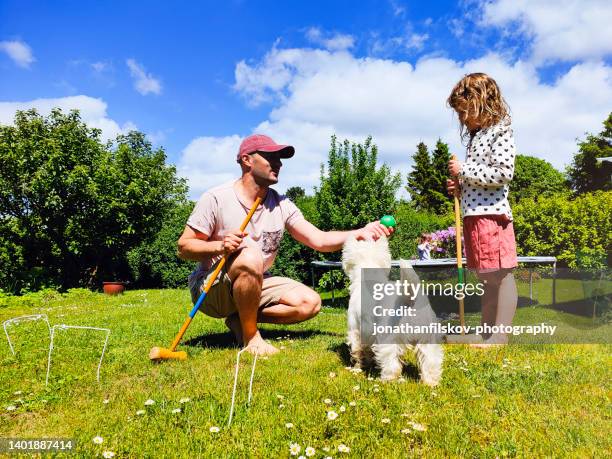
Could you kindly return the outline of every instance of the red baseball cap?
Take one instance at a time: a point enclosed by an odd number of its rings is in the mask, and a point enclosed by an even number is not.
[[[282,158],[290,158],[294,155],[295,151],[293,146],[277,144],[273,139],[268,136],[260,134],[255,134],[245,138],[241,143],[237,157],[237,161],[240,162],[240,159],[243,154],[251,154],[256,152],[277,153]]]

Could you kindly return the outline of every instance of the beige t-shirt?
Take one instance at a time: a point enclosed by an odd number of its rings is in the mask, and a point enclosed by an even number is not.
[[[288,230],[299,221],[305,219],[296,205],[283,195],[279,195],[276,190],[269,189],[265,199],[255,212],[245,230],[248,235],[243,241],[243,245],[260,248],[263,258],[265,271],[269,270],[275,259],[284,230]],[[221,241],[227,232],[239,228],[250,210],[250,206],[241,201],[235,189],[236,182],[232,181],[214,188],[204,193],[198,201],[187,222],[188,226],[207,235],[209,241]],[[194,275],[208,270],[222,255],[208,257],[199,264]]]

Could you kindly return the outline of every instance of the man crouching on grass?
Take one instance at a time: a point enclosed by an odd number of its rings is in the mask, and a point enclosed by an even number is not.
[[[261,338],[257,323],[293,324],[310,319],[320,311],[321,298],[314,290],[292,279],[268,275],[285,229],[298,241],[318,251],[329,252],[341,249],[346,239],[351,235],[359,239],[377,239],[382,236],[389,236],[393,230],[373,221],[359,230],[323,232],[307,221],[295,204],[269,187],[277,183],[283,159],[292,158],[295,152],[292,146],[276,144],[271,138],[263,135],[251,135],[242,142],[236,159],[242,170],[241,178],[205,192],[197,203],[178,242],[179,256],[185,260],[199,261],[198,267],[188,278],[193,303],[195,303],[218,262],[226,254],[227,262],[200,307],[200,311],[212,317],[223,318],[240,345],[244,344],[250,353],[262,355],[276,354],[279,350]],[[238,229],[258,196],[262,201],[243,233]]]

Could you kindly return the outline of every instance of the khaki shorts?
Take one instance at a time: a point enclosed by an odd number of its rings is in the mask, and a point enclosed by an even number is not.
[[[224,318],[230,316],[238,311],[232,293],[232,283],[228,274],[224,268],[220,273],[207,294],[199,310],[209,316],[216,318]],[[260,309],[277,304],[282,296],[293,289],[303,285],[301,283],[289,278],[277,276],[264,276],[260,302]],[[206,272],[192,273],[189,279],[189,285],[193,304],[195,304],[206,285],[216,266],[216,265]]]

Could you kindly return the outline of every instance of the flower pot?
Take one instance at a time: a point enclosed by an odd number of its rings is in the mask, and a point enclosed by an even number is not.
[[[125,289],[125,284],[122,282],[117,281],[115,282],[103,282],[103,290],[105,294],[110,295],[117,295],[123,293]]]

